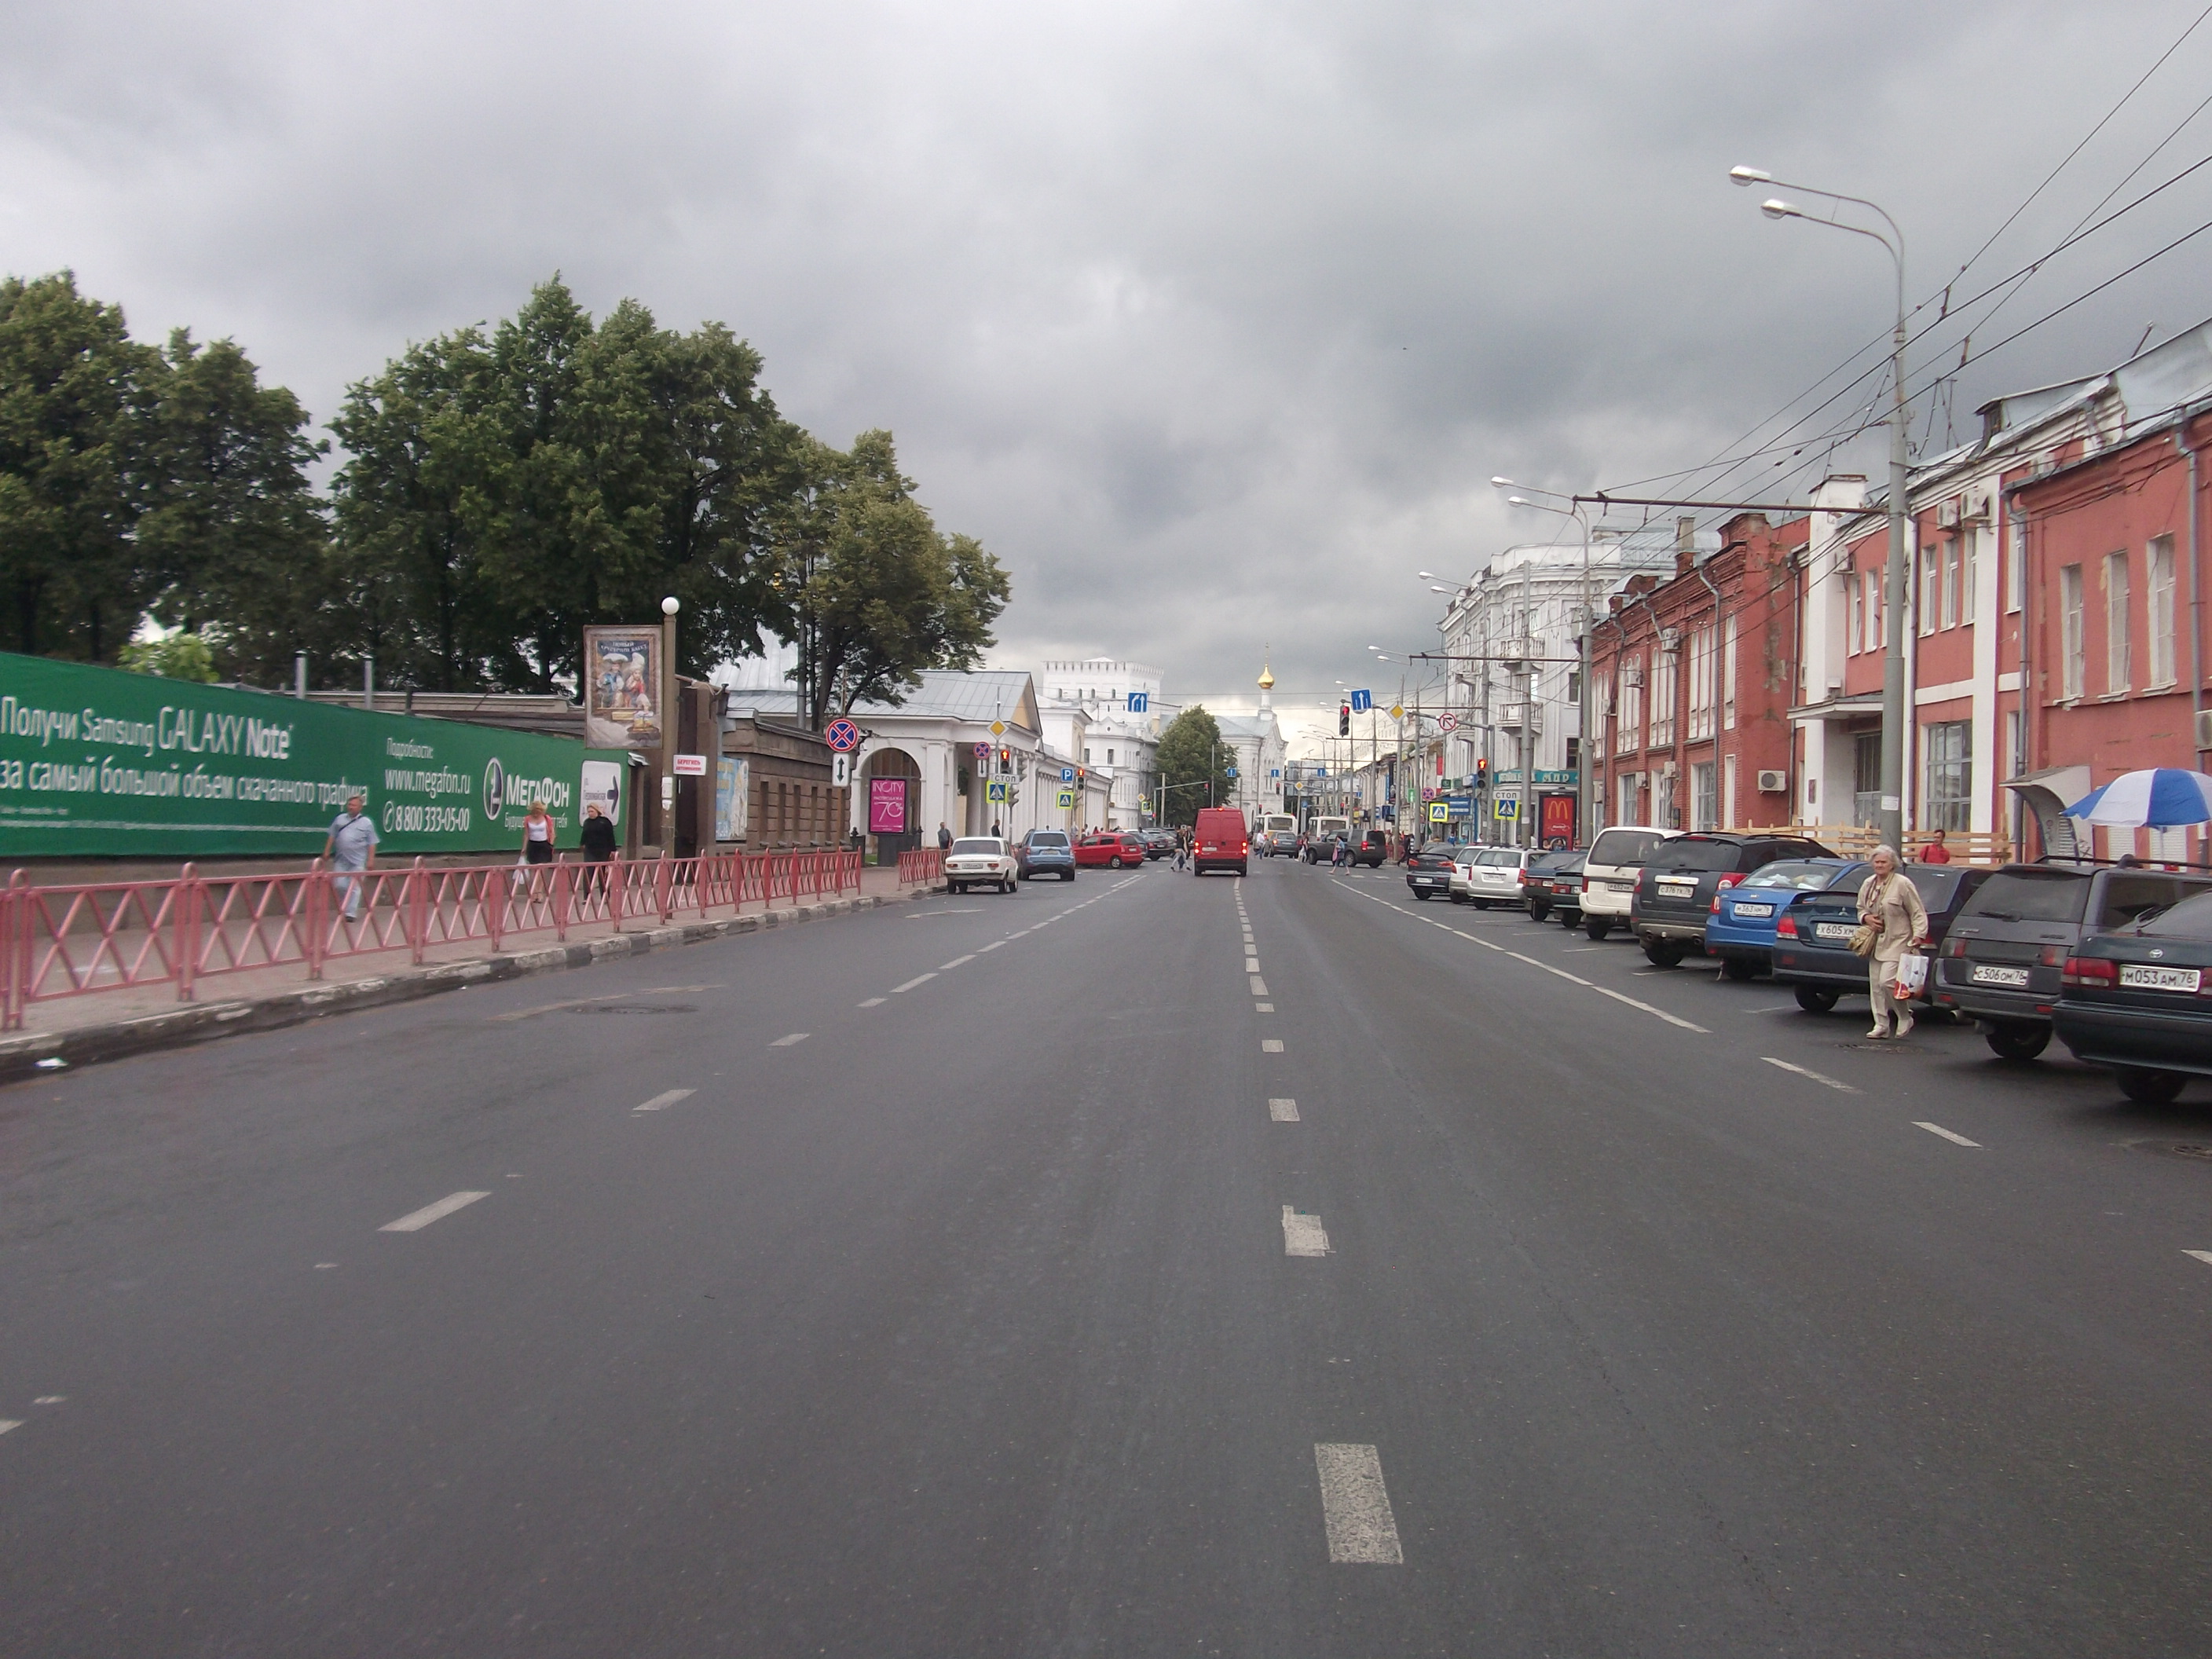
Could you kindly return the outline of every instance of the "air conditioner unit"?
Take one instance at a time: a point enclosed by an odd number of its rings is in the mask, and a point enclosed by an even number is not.
[[[1625,665],[1621,673],[1621,681],[1624,686],[1639,688],[1644,684],[1643,669],[1639,663]]]
[[[1759,769],[1756,775],[1758,791],[1761,793],[1786,793],[1788,787],[1787,772],[1780,769]]]
[[[1970,520],[1986,523],[1992,518],[1995,506],[1995,491],[1991,487],[1984,486],[1968,489],[1965,500],[1965,517]]]
[[[1668,628],[1659,630],[1658,640],[1661,649],[1669,653],[1678,651],[1681,644],[1681,631],[1678,629]]]
[[[1946,528],[1956,528],[1960,522],[1960,501],[1955,498],[1950,498],[1939,502],[1936,511],[1936,517],[1939,526]]]
[[[2196,712],[2195,747],[2201,752],[2212,750],[2212,709],[2201,709]]]

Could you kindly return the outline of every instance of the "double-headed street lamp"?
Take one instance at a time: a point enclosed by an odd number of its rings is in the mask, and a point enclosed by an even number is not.
[[[1892,355],[1893,403],[1890,433],[1885,673],[1881,755],[1880,832],[1883,840],[1895,848],[1903,847],[1902,802],[1905,746],[1905,618],[1910,577],[1906,562],[1905,521],[1909,465],[1907,445],[1905,354],[1907,337],[1904,237],[1893,217],[1872,201],[1777,179],[1763,170],[1738,165],[1728,175],[1740,187],[1761,183],[1869,209],[1887,225],[1889,234],[1829,217],[1816,217],[1778,197],[1761,203],[1761,211],[1771,219],[1796,218],[1867,237],[1881,244],[1893,258],[1896,283],[1896,309]]]

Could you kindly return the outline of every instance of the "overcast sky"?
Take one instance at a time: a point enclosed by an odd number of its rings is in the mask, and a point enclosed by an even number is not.
[[[0,62],[0,269],[27,275],[72,266],[87,290],[124,304],[140,337],[231,335],[325,421],[343,392],[410,340],[511,312],[556,268],[596,313],[633,295],[671,327],[720,319],[758,346],[781,409],[830,441],[889,426],[941,527],[977,534],[1013,573],[997,664],[1103,652],[1161,666],[1175,696],[1244,697],[1270,648],[1286,714],[1381,676],[1365,653],[1431,642],[1439,601],[1415,570],[1464,575],[1511,542],[1550,539],[1546,522],[1498,501],[1492,473],[1567,489],[1684,473],[1646,491],[1801,492],[1830,454],[1827,439],[1715,478],[1695,469],[1887,328],[1893,289],[1880,248],[1812,224],[1769,222],[1723,175],[1737,161],[1881,202],[1905,228],[1912,299],[1937,293],[2200,15],[2201,0],[2173,4],[345,4],[15,3]],[[1957,300],[2045,252],[2140,165],[2115,207],[2212,151],[2212,22],[2192,34],[1957,283]],[[1998,392],[2095,371],[2212,313],[2212,233],[1963,371],[1932,416],[1935,445]],[[2211,166],[2047,265],[1973,337],[1988,344],[2212,217]],[[1880,462],[1880,434],[1838,453],[1838,470]],[[1956,362],[1966,324],[1953,319],[1924,349]],[[1872,381],[1808,430],[1848,425]]]

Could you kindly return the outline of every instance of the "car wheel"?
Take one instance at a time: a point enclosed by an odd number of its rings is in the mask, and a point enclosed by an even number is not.
[[[1758,966],[1754,962],[1740,958],[1723,958],[1722,965],[1722,974],[1731,981],[1742,982],[1756,979],[1759,970]]]
[[[1795,988],[1795,997],[1800,1009],[1809,1013],[1826,1014],[1832,1012],[1839,1000],[1840,992],[1812,986],[1802,985]]]
[[[1073,882],[1075,878],[1073,869],[1060,872],[1060,879],[1068,882]]]
[[[1531,902],[1528,908],[1531,920],[1540,924],[1547,920],[1550,907],[1547,905],[1540,905]]]
[[[1686,954],[1686,947],[1680,943],[1658,939],[1644,941],[1643,947],[1647,960],[1657,968],[1672,969],[1678,966]]]
[[[2129,1100],[2140,1103],[2157,1105],[2169,1104],[2178,1097],[2186,1080],[2185,1073],[2136,1067],[2116,1067],[2115,1073],[2122,1091]]]
[[[1432,896],[1431,890],[1425,889],[1415,889],[1413,895],[1418,901],[1425,902],[1431,899]]]
[[[1117,870],[1122,868],[1122,860],[1118,854],[1109,859],[1109,867]]]
[[[2051,1034],[2050,1026],[2029,1022],[2007,1022],[1990,1027],[1985,1033],[1985,1040],[1994,1054],[2001,1059],[2010,1061],[2031,1061],[2042,1053],[2049,1042]]]
[[[964,884],[951,882],[948,884],[948,893],[956,896],[964,895],[966,889]]]
[[[1585,921],[1583,927],[1586,936],[1594,942],[1603,942],[1611,930],[1611,924],[1605,920],[1592,918]]]

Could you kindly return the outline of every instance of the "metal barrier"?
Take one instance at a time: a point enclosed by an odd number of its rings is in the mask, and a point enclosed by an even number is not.
[[[562,940],[572,927],[670,922],[680,913],[705,919],[712,911],[859,890],[863,861],[858,849],[714,854],[686,859],[488,865],[431,868],[423,861],[363,872],[334,871],[318,860],[304,872],[206,878],[188,864],[173,880],[40,887],[19,868],[0,895],[0,1028],[20,1030],[31,1002],[174,982],[179,1001],[191,1001],[202,978],[296,964],[318,981],[331,960],[405,950],[416,966],[436,947],[482,941],[499,951],[510,936],[549,931]]]
[[[936,847],[925,847],[900,853],[898,856],[898,880],[902,885],[935,885],[943,880],[945,850]]]

